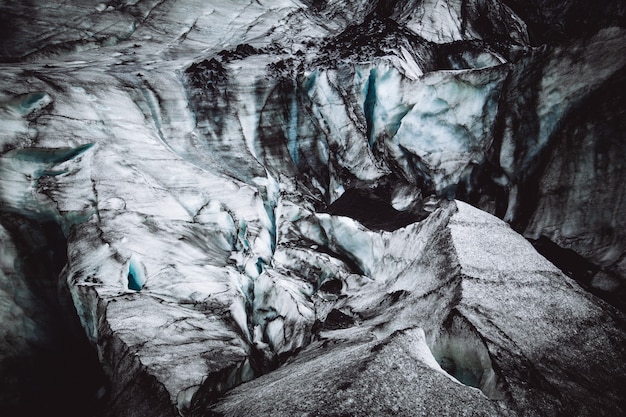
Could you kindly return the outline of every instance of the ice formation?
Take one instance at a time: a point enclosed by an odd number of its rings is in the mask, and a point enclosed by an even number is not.
[[[15,415],[129,416],[458,415],[470,410],[477,415],[535,416],[616,415],[624,413],[625,279],[624,198],[624,93],[626,57],[624,10],[613,0],[585,15],[582,1],[451,0],[351,1],[115,1],[94,3],[34,1],[0,4],[0,270],[0,414]],[[65,371],[67,376],[52,390],[50,381]]]

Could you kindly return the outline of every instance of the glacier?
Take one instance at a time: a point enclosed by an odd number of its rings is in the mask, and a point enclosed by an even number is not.
[[[533,0],[266,1],[130,0],[95,2],[30,0],[0,4],[0,299],[0,414],[128,417],[390,415],[610,416],[624,414],[626,250],[624,201],[626,24],[624,9],[617,0],[592,8],[581,0]]]

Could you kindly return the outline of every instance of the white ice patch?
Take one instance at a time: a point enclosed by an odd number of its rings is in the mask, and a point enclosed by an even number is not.
[[[26,161],[12,156],[10,152],[0,157],[0,195],[4,204],[15,208],[36,209],[40,206],[36,199],[36,185],[35,180],[37,177],[36,172],[41,169],[41,164],[34,161]]]
[[[328,247],[334,248],[340,253],[349,254],[367,276],[374,268],[377,253],[382,253],[382,242],[378,239],[373,238],[377,234],[367,230],[356,221],[350,218],[341,216],[332,216],[325,214],[317,215],[320,226],[323,230],[320,241],[320,243]],[[315,236],[312,233],[305,236]],[[327,240],[330,235],[331,239]]]
[[[380,136],[384,139],[394,136],[400,127],[402,120],[412,108],[413,93],[409,85],[394,68],[383,68],[378,69],[376,82],[377,88],[377,105],[375,115],[376,137]]]
[[[409,51],[408,51],[403,47],[400,48],[402,59],[398,59],[399,65],[402,69],[405,76],[411,80],[415,80],[424,74],[423,70],[421,68]]]
[[[0,97],[0,142],[6,146],[12,143],[17,143],[36,135],[36,131],[29,126],[29,121],[27,117],[39,111],[52,103],[52,97],[48,94],[44,92],[33,92],[31,93],[14,96]]]
[[[356,75],[357,86],[360,102],[354,104],[360,107],[358,116],[354,114],[354,108],[347,107],[345,100],[346,90],[350,91],[354,86],[344,86],[340,84],[338,71],[328,70],[309,74],[305,82],[307,93],[312,102],[313,115],[318,119],[317,125],[321,127],[326,138],[334,151],[333,156],[342,167],[350,171],[355,177],[367,181],[375,180],[389,172],[377,163],[368,145],[367,137],[364,139],[363,115],[361,106],[366,100],[362,95],[367,93],[367,89],[360,83],[367,80],[361,75]],[[354,120],[360,116],[361,122],[358,127]]]
[[[391,204],[395,209],[399,211],[403,211],[408,209],[415,205],[416,203],[421,201],[421,194],[419,190],[414,187],[408,185],[399,187],[393,190]]]
[[[497,98],[506,73],[498,69],[480,72],[456,71],[430,73],[414,84],[411,89],[412,94],[411,101],[405,105],[411,109],[401,120],[401,124],[392,142],[401,149],[418,157],[438,192],[453,184],[457,184],[472,164],[479,164],[484,160],[486,151],[491,144],[493,126],[497,109]],[[404,165],[410,178],[412,168],[408,165]]]
[[[248,342],[252,342],[253,338],[249,331],[248,324],[248,315],[246,310],[246,306],[248,298],[245,294],[241,293],[234,296],[232,302],[230,305],[230,312],[231,316],[237,324],[242,332],[247,338]]]
[[[216,200],[212,200],[199,210],[194,219],[195,222],[209,225],[213,225],[223,231],[228,231],[234,235],[236,234],[236,227],[231,214],[224,210],[221,203]]]
[[[276,354],[293,351],[306,344],[310,335],[310,329],[315,319],[315,312],[311,297],[315,289],[311,284],[295,277],[278,274],[274,271],[267,271],[254,280],[254,322],[258,324],[263,335],[263,341],[269,345]]]
[[[63,177],[66,173],[64,163],[76,158],[91,147],[91,145],[86,145],[73,148],[24,148],[10,151],[0,157],[0,203],[14,208],[26,210],[56,218],[60,221],[58,209],[75,208],[57,204],[47,197],[39,192],[41,188],[45,189],[40,182],[43,178]],[[88,205],[78,203],[81,210],[90,212]],[[75,197],[83,197],[81,194]]]
[[[406,23],[407,27],[428,41],[438,43],[448,43],[461,40],[464,38],[461,28],[462,17],[461,2],[457,0],[424,0],[417,6],[412,9],[409,21]]]

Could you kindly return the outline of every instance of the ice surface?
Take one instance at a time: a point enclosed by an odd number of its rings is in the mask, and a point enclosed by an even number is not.
[[[269,408],[268,415],[315,413],[399,415],[408,409],[396,394],[406,395],[416,415],[473,406],[486,415],[523,410],[534,416],[566,405],[578,411],[581,397],[615,412],[614,374],[623,374],[619,353],[624,340],[617,317],[568,280],[507,225],[463,203],[440,200],[458,195],[482,200],[506,214],[513,222],[525,197],[519,173],[536,162],[576,101],[619,71],[621,60],[605,65],[604,50],[591,51],[595,41],[621,52],[619,28],[579,42],[571,55],[567,45],[543,52],[528,45],[525,24],[498,1],[296,2],[172,0],[83,5],[69,1],[40,9],[21,39],[0,52],[20,64],[1,64],[4,78],[0,86],[0,208],[43,217],[60,225],[68,242],[68,263],[63,273],[84,328],[111,375],[112,415],[122,415],[132,403],[143,416],[200,415],[213,407],[226,407],[225,415],[255,415]],[[23,314],[4,302],[24,295],[10,268],[17,263],[15,241],[0,227],[1,317]],[[367,226],[377,206],[410,220],[390,230]],[[227,390],[266,373],[268,383],[244,396],[223,396]],[[354,193],[369,196],[341,214],[366,213],[359,219],[330,213]],[[334,41],[346,33],[368,41],[346,52]],[[605,252],[607,264],[620,261],[620,247]],[[615,283],[600,275],[591,284],[606,289]],[[38,335],[37,326],[24,318],[23,328]],[[589,386],[608,387],[604,393],[591,392]],[[236,400],[254,406],[228,408]]]
[[[451,315],[443,326],[447,325],[434,338],[430,343],[433,355],[443,370],[463,384],[478,388],[488,397],[492,399],[503,399],[505,394],[499,384],[497,375],[493,368],[488,350],[467,320],[458,315]]]
[[[15,97],[11,101],[8,107],[14,111],[18,116],[24,117],[29,115],[46,107],[53,101],[50,95],[45,92],[34,92]]]
[[[416,157],[428,167],[425,173],[437,191],[441,192],[449,186],[460,182],[469,167],[484,162],[486,151],[491,144],[490,135],[494,125],[497,108],[497,99],[506,73],[495,69],[477,76],[471,72],[442,72],[428,75],[411,89],[413,94],[409,103],[404,105],[411,108],[401,120],[400,125],[392,139],[394,145]],[[403,167],[409,175],[414,176],[414,167],[408,164]]]

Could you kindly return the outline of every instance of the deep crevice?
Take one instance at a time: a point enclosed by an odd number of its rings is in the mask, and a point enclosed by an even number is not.
[[[2,211],[0,213],[0,224],[9,234],[16,248],[19,260],[14,271],[22,285],[8,285],[15,293],[13,298],[14,306],[22,311],[30,327],[13,327],[14,331],[8,335],[20,352],[7,355],[0,358],[2,377],[0,381],[0,414],[20,416],[62,415],[69,417],[102,416],[108,383],[102,370],[95,350],[88,340],[80,323],[67,286],[60,276],[67,261],[67,243],[60,226],[54,222],[33,213]]]
[[[587,291],[600,298],[622,311],[626,312],[626,300],[623,295],[625,290],[623,286],[614,292],[601,289],[593,285],[593,278],[602,270],[601,267],[589,261],[572,249],[564,248],[555,243],[545,236],[540,236],[537,240],[528,239],[537,251],[556,266],[566,275],[573,279]]]
[[[408,225],[409,224],[423,220],[428,217],[428,213],[424,212],[402,211],[397,210],[382,196],[378,195],[377,190],[353,189],[348,189],[335,201],[327,208],[326,212],[333,215],[346,216],[358,221],[370,229],[379,230],[392,231]]]

